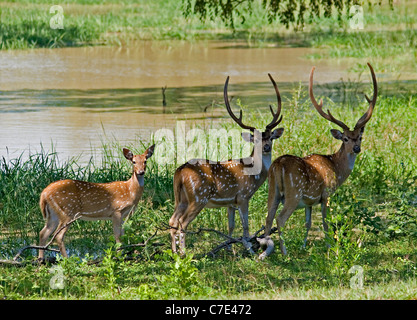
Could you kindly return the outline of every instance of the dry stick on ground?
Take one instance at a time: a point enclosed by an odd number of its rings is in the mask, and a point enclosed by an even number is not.
[[[154,238],[157,234],[159,230],[158,228],[154,233],[153,235],[152,235],[142,243],[132,244],[127,245],[119,247],[117,250],[118,251],[124,250],[127,249],[142,248],[147,246],[150,240]],[[157,246],[164,246],[164,244],[160,243],[152,243],[151,245],[156,247]],[[130,250],[127,254],[131,253],[134,250]]]
[[[59,253],[60,251],[56,249],[49,248],[58,233],[63,229],[67,227],[72,223],[82,217],[78,213],[73,219],[56,231],[50,241],[44,246],[38,246],[32,245],[26,246],[19,250],[19,251],[12,260],[0,260],[0,264],[7,264],[11,265],[22,266],[24,263],[17,261],[17,260],[25,250],[30,249],[46,250],[55,252]],[[122,250],[128,248],[145,247],[148,245],[149,241],[153,239],[157,234],[159,230],[158,228],[146,241],[142,243],[126,245],[119,248],[116,250]],[[162,246],[165,244],[157,243],[153,243],[152,246]],[[90,264],[96,264],[101,262],[103,260],[99,259]]]
[[[246,240],[242,237],[236,238],[232,238],[222,243],[212,250],[204,256],[210,256],[214,257],[216,253],[222,249],[229,248],[231,244],[236,243],[242,243],[246,247],[244,242],[249,243],[253,251],[257,251],[260,246],[266,246],[271,251],[273,250],[274,246],[273,242],[269,237],[265,237],[265,235],[258,236],[259,233],[265,229],[263,225],[260,229],[250,236],[249,240]],[[271,228],[271,234],[276,232],[278,228]]]
[[[59,233],[61,231],[77,220],[81,218],[81,214],[77,213],[72,220],[71,220],[56,231],[50,241],[44,246],[36,246],[30,245],[23,248],[19,251],[13,259],[13,261],[17,261],[17,260],[23,252],[24,251],[28,249],[32,249],[45,250],[56,252],[61,252],[57,249],[53,249],[47,248],[51,245],[55,238]]]
[[[7,264],[20,266],[24,264],[24,263],[17,261],[17,260],[22,254],[25,250],[31,249],[44,250],[56,252],[61,252],[57,249],[48,248],[52,243],[59,232],[80,218],[81,218],[81,214],[77,213],[72,220],[71,220],[56,231],[50,241],[44,246],[29,245],[22,248],[17,253],[12,260],[0,260],[0,264]]]
[[[122,250],[127,248],[144,247],[149,243],[149,241],[157,235],[158,230],[156,230],[153,235],[150,236],[145,242],[136,244],[132,244],[119,247],[118,250]],[[160,244],[153,244],[156,245],[162,245]]]
[[[196,231],[187,230],[186,233],[191,234],[198,234],[202,232],[212,232],[228,240],[220,244],[209,252],[202,256],[209,256],[214,257],[221,249],[229,248],[231,244],[240,243],[246,248],[249,242],[256,251],[261,245],[265,245],[273,251],[273,243],[270,238],[263,235],[258,236],[259,233],[264,230],[264,225],[247,240],[243,239],[243,237],[234,238],[217,230],[209,228],[200,228]],[[73,219],[56,231],[50,241],[44,246],[27,246],[21,249],[12,260],[0,260],[0,264],[23,265],[23,263],[16,261],[24,251],[28,249],[48,250],[50,251],[59,252],[58,249],[49,248],[58,233],[63,229],[67,227],[72,223],[81,218],[81,214],[76,214]],[[174,228],[164,223],[164,228],[159,228],[147,239],[142,243],[126,245],[119,248],[116,250],[122,250],[128,248],[146,247],[149,243],[157,234],[159,230],[168,230]],[[152,246],[162,246],[165,244],[157,243],[153,243]],[[271,228],[271,234],[276,232],[277,228]],[[101,259],[93,262],[92,264],[97,264],[101,262]]]
[[[257,235],[266,228],[263,225],[260,229],[250,236],[249,240],[247,240],[242,237],[235,238],[225,234],[217,230],[209,228],[200,228],[196,231],[185,230],[184,232],[188,234],[198,234],[202,232],[212,232],[223,237],[227,239],[227,240],[220,244],[215,248],[209,252],[202,256],[209,256],[214,257],[216,253],[220,251],[221,249],[230,248],[230,245],[236,243],[240,243],[246,248],[248,248],[248,242],[250,247],[252,247],[255,251],[261,246],[265,246],[272,251],[274,247],[272,240],[264,235]],[[273,227],[271,230],[270,234],[276,233],[277,228]],[[170,228],[178,229],[165,224],[164,224],[166,229],[172,229]]]

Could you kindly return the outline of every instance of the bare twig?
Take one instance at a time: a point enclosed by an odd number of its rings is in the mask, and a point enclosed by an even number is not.
[[[227,239],[227,240],[223,242],[209,252],[202,256],[209,256],[214,257],[216,253],[223,249],[228,248],[235,243],[240,243],[249,251],[254,255],[254,251],[258,250],[260,246],[266,243],[262,240],[266,237],[264,234],[257,236],[266,228],[263,226],[251,236],[247,240],[243,237],[234,238],[217,230],[208,228],[199,228],[197,231],[181,230],[187,234],[198,234],[202,232],[212,232]],[[175,228],[165,224],[164,225],[166,229],[181,229],[179,228]],[[278,230],[275,227],[271,229],[271,234],[275,233]]]
[[[148,245],[149,241],[155,237],[157,235],[158,231],[159,230],[156,230],[153,235],[150,236],[145,242],[141,243],[125,245],[126,246],[122,246],[117,250],[122,250],[128,248],[145,247]],[[151,244],[155,246],[160,246],[164,244],[157,243]]]
[[[266,243],[264,234],[258,236],[265,229],[263,225],[262,227],[247,239],[241,237],[235,238],[211,228],[199,228],[195,231],[183,230],[182,231],[188,234],[199,234],[203,232],[211,232],[227,239],[209,252],[202,255],[203,256],[209,256],[214,257],[217,253],[223,249],[228,248],[235,243],[240,243],[249,251],[253,254],[262,245]],[[34,245],[26,246],[19,250],[19,251],[12,260],[0,260],[0,264],[6,264],[18,266],[26,264],[18,261],[17,261],[24,251],[28,249],[47,250],[55,252],[61,252],[57,249],[48,248],[52,243],[59,232],[66,228],[75,221],[81,218],[81,214],[77,213],[74,218],[56,231],[50,241],[44,246],[38,246]],[[165,231],[173,228],[178,230],[182,228],[174,228],[163,222],[162,227],[158,227],[156,231],[147,239],[143,243],[131,244],[122,246],[117,250],[124,250],[122,249],[145,247],[149,245],[156,246],[162,246],[165,244],[159,243],[150,243],[150,241],[156,237],[159,231]],[[98,264],[103,260],[99,259],[90,264]],[[272,228],[271,234],[276,232],[278,228]]]
[[[69,221],[56,231],[50,241],[44,246],[40,246],[32,245],[26,246],[19,250],[19,251],[15,256],[12,261],[17,261],[17,260],[25,250],[30,249],[46,250],[56,252],[61,252],[57,249],[52,249],[48,247],[52,244],[52,243],[58,234],[64,229],[77,220],[81,218],[81,214],[77,213],[72,220]]]
[[[162,101],[163,107],[167,106],[165,92],[167,88],[166,84],[165,87],[163,87],[161,88],[162,92],[162,99],[163,97]]]

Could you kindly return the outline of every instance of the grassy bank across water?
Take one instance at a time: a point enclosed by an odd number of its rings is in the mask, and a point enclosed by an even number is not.
[[[51,288],[50,282],[53,270],[51,265],[22,267],[0,266],[0,294],[8,299],[53,299],[57,298],[78,299],[157,299],[258,298],[363,299],[389,298],[398,299],[416,298],[417,254],[417,160],[414,155],[417,140],[414,124],[417,114],[417,101],[414,94],[405,94],[400,96],[380,97],[372,118],[365,130],[362,151],[348,180],[331,198],[329,222],[334,228],[330,236],[335,240],[329,251],[325,245],[318,208],[314,209],[312,230],[306,249],[301,249],[304,233],[304,215],[302,210],[296,212],[287,223],[284,234],[289,255],[284,257],[277,251],[262,263],[247,255],[242,247],[235,246],[235,253],[224,251],[215,258],[201,257],[224,239],[210,232],[193,233],[187,237],[188,259],[180,259],[170,254],[169,233],[161,227],[168,222],[173,210],[172,178],[176,165],[158,166],[151,157],[146,176],[144,197],[133,216],[126,222],[124,244],[142,243],[159,230],[150,243],[157,243],[128,254],[131,259],[125,260],[124,251],[117,251],[114,245],[111,223],[107,221],[78,221],[72,224],[65,241],[72,257],[57,261],[65,278],[65,287],[59,290]],[[59,161],[55,154],[35,154],[28,160],[0,161],[0,259],[11,259],[23,245],[37,243],[39,230],[44,226],[38,205],[40,192],[51,182],[63,178],[72,178],[100,182],[128,179],[130,172],[127,163],[121,155],[120,146],[110,143],[105,146],[102,164],[98,166],[93,162],[79,167],[76,158],[67,162]],[[302,156],[312,153],[333,153],[340,144],[330,136],[331,124],[317,115],[303,98],[303,91],[286,100],[282,125],[285,129],[284,135],[274,144],[273,158],[286,153]],[[190,226],[190,231],[200,228],[212,228],[226,233],[228,227],[225,209],[205,209]],[[266,182],[251,200],[249,220],[251,233],[257,230],[265,223],[268,186]],[[360,107],[338,104],[326,99],[325,103],[335,116],[342,118],[348,124],[352,124],[362,115],[364,104]],[[255,110],[249,111],[243,105],[245,120],[262,127],[270,120],[268,114]],[[352,290],[350,281],[355,274],[349,272],[354,265],[363,269],[363,289]],[[28,250],[22,257],[29,262],[37,252]],[[241,234],[240,222],[236,222],[235,237]],[[132,146],[132,150],[142,152],[141,146]]]
[[[417,19],[417,3],[410,1],[401,2],[394,5],[392,9],[387,5],[368,7],[364,6],[364,29],[350,29],[349,19],[345,18],[340,21],[336,17],[316,19],[307,24],[303,30],[296,32],[291,29],[286,29],[277,21],[267,23],[266,12],[259,3],[254,3],[251,15],[246,16],[243,24],[236,23],[236,30],[232,31],[220,20],[202,22],[196,17],[192,16],[185,18],[182,12],[182,2],[173,0],[167,1],[125,1],[121,3],[112,0],[100,1],[67,0],[60,3],[63,11],[63,29],[51,29],[50,20],[58,11],[50,13],[51,3],[45,0],[28,1],[30,0],[1,2],[0,6],[1,13],[0,36],[0,49],[23,49],[44,47],[51,48],[72,46],[107,45],[128,46],[138,40],[182,40],[193,41],[201,39],[241,41],[243,45],[250,47],[267,46],[286,46],[309,47],[323,49],[315,54],[306,57],[310,59],[356,59],[360,65],[372,57],[374,67],[382,72],[415,73],[417,57],[417,31],[415,23]]]

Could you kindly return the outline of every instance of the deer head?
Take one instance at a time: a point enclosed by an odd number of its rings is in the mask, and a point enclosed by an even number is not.
[[[126,159],[132,162],[133,168],[134,173],[138,176],[143,176],[145,172],[146,168],[147,159],[151,157],[152,156],[154,151],[155,145],[151,145],[143,154],[137,155],[133,155],[132,151],[126,148],[123,148],[123,153]]]
[[[375,74],[372,66],[368,63],[372,78],[374,91],[372,101],[366,94],[365,97],[369,104],[368,110],[366,112],[357,122],[353,130],[350,130],[347,125],[333,116],[328,109],[326,114],[322,109],[323,103],[322,98],[318,104],[313,93],[313,76],[315,67],[312,68],[310,76],[309,91],[310,98],[314,106],[320,115],[329,121],[334,123],[343,129],[343,132],[336,129],[331,129],[331,133],[334,138],[341,140],[347,153],[354,154],[358,154],[361,150],[362,135],[366,124],[370,119],[377,100],[377,83]]]
[[[254,136],[255,127],[243,124],[242,119],[242,110],[240,110],[240,114],[237,118],[231,109],[227,91],[228,89],[229,76],[227,77],[224,88],[224,99],[226,106],[228,112],[231,117],[241,128],[250,130],[250,133],[245,132],[241,134],[245,141],[257,144],[257,143],[262,142],[262,154],[270,154],[272,150],[273,139],[278,139],[283,134],[284,128],[280,128],[273,130],[282,120],[282,114],[280,117],[281,109],[281,99],[279,91],[277,85],[272,76],[268,72],[268,75],[275,89],[277,97],[277,110],[275,113],[271,105],[269,106],[271,113],[273,117],[272,121],[267,125],[265,129],[262,133],[262,141],[257,141]]]

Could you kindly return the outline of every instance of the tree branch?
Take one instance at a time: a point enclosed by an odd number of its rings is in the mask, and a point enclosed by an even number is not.
[[[24,251],[30,249],[44,250],[56,252],[60,253],[60,250],[56,249],[49,248],[49,247],[55,239],[59,232],[66,228],[71,224],[77,220],[81,218],[81,213],[77,213],[72,220],[69,221],[56,231],[51,239],[45,246],[29,245],[22,248],[17,253],[12,260],[0,260],[0,264],[21,265],[25,264],[24,263],[17,261]]]
[[[247,239],[243,237],[234,238],[217,230],[208,228],[200,228],[196,231],[192,231],[186,230],[181,229],[181,231],[187,234],[198,234],[202,232],[212,232],[227,239],[227,240],[223,242],[209,252],[202,255],[204,256],[209,256],[214,257],[220,250],[231,247],[229,246],[235,243],[241,243],[245,248],[253,254],[253,252],[259,249],[261,245],[270,245],[265,241],[263,241],[265,234],[258,236],[265,228],[263,225],[262,227]],[[176,228],[172,227],[167,224],[164,224],[166,229],[175,229],[179,230],[181,228]],[[277,232],[277,228],[275,227],[271,229],[270,235]]]

